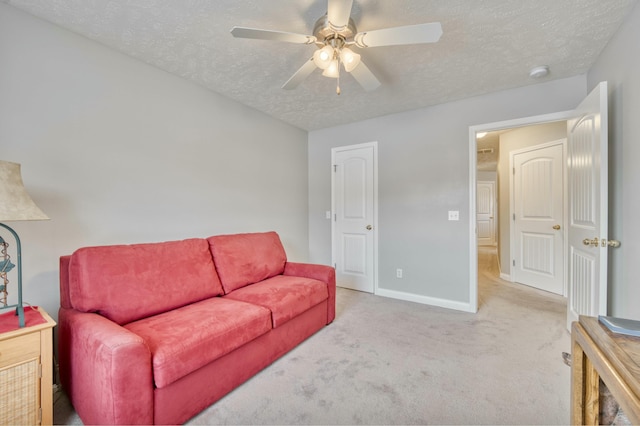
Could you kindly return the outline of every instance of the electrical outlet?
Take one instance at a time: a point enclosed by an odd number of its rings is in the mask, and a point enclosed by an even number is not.
[[[451,221],[458,221],[459,219],[459,211],[448,211],[448,220]]]
[[[327,219],[331,219],[331,211],[326,211],[325,214],[325,218]]]
[[[401,269],[397,269],[396,272],[396,277],[398,278],[402,278],[403,276],[403,270]]]

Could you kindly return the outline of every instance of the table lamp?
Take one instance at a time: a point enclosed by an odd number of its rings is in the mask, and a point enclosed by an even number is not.
[[[16,314],[19,319],[19,327],[25,327],[25,319],[22,298],[22,277],[21,244],[18,235],[12,228],[1,222],[12,221],[47,220],[49,219],[36,205],[26,191],[23,184],[19,164],[0,160],[0,227],[9,231],[16,241],[17,263],[18,303],[13,305],[7,305],[8,287],[9,281],[6,274],[14,268],[7,250],[9,245],[0,234],[0,309],[16,307]]]

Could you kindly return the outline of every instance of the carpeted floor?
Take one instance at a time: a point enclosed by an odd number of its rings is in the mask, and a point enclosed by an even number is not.
[[[477,314],[464,313],[339,289],[336,320],[236,390],[192,419],[189,424],[565,424],[569,421],[570,368],[563,363],[561,353],[570,351],[570,336],[565,327],[565,298],[499,280],[495,253],[492,249],[481,248],[479,256],[480,309]],[[76,424],[81,422],[61,392],[55,402],[54,421],[58,424]]]

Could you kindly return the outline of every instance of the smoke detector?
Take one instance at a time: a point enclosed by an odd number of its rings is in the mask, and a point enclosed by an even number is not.
[[[531,78],[538,79],[545,77],[549,74],[549,67],[546,65],[542,66],[539,66],[535,67],[530,70],[529,75]]]

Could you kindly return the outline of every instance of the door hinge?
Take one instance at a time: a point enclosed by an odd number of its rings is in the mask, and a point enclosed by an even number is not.
[[[337,263],[334,263],[334,269],[337,269]]]
[[[38,364],[38,377],[41,378],[42,378],[42,364]]]
[[[516,263],[515,259],[512,261],[512,264],[515,268]]]
[[[516,216],[514,212],[513,217],[513,221],[517,220],[516,219]]]
[[[333,165],[334,172],[337,172],[337,165]]]
[[[38,408],[37,417],[37,424],[41,424],[42,422],[42,407]]]
[[[334,221],[337,221],[337,214],[334,213]]]
[[[514,166],[513,171],[513,175],[517,174],[516,173],[516,170]]]

